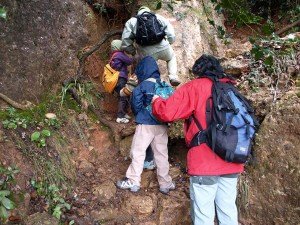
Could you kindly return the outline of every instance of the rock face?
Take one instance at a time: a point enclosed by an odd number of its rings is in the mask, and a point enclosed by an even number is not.
[[[74,75],[76,71],[78,62],[77,57],[78,51],[84,47],[90,42],[95,42],[98,35],[94,15],[85,2],[79,0],[53,1],[48,0],[42,1],[28,0],[30,1],[5,0],[0,3],[8,10],[7,21],[0,19],[0,89],[2,93],[18,101],[26,99],[36,102],[45,90],[50,90],[54,84],[59,84],[65,78]]]
[[[252,166],[248,169],[249,173],[246,177],[241,186],[246,188],[241,188],[240,195],[246,197],[246,201],[242,202],[241,209],[241,216],[246,219],[247,224],[251,223],[256,224],[298,224],[300,220],[299,211],[299,202],[300,162],[299,151],[300,153],[300,129],[299,125],[300,117],[300,99],[293,93],[286,95],[276,106],[270,114],[268,114],[261,125],[256,141],[255,151],[257,160],[257,166]]]
[[[189,79],[190,70],[196,59],[200,57],[204,53],[208,53],[213,54],[219,57],[223,57],[224,53],[222,41],[217,36],[217,32],[215,28],[208,23],[207,16],[209,16],[209,19],[214,20],[216,24],[222,26],[222,17],[216,13],[210,1],[205,0],[201,1],[191,0],[193,1],[178,1],[173,5],[173,10],[170,14],[170,10],[166,7],[156,12],[169,19],[169,20],[174,27],[176,35],[176,40],[172,47],[173,47],[177,58],[178,66],[178,74],[181,79],[185,81]],[[166,76],[166,67],[164,63],[160,63],[160,65],[163,69],[163,76]],[[202,1],[205,5],[207,12],[206,12],[202,4]]]

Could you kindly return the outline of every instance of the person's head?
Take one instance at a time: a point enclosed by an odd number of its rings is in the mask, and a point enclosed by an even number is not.
[[[224,72],[224,71],[218,59],[211,55],[205,54],[204,53],[201,57],[196,60],[192,68],[192,70],[193,74],[197,76],[201,76],[209,73],[221,76],[223,76]]]
[[[150,56],[146,56],[138,63],[136,68],[135,73],[137,76],[138,82],[140,83],[145,80],[149,78],[160,78],[160,74],[158,66],[154,58]]]
[[[138,13],[136,14],[140,15],[145,12],[150,12],[152,11],[148,8],[150,7],[145,6],[141,6],[138,10]]]
[[[111,50],[113,51],[117,51],[121,50],[121,47],[122,41],[117,39],[118,40],[113,40],[111,43]]]

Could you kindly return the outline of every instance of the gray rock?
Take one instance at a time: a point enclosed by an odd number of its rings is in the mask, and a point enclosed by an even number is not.
[[[111,181],[108,180],[101,184],[97,186],[93,189],[93,194],[98,197],[98,199],[102,201],[106,201],[114,197],[116,193],[116,188],[115,184]]]

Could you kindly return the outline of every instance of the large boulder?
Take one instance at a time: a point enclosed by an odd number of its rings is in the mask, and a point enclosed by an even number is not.
[[[99,36],[99,31],[97,29],[103,25],[94,16],[92,11],[85,2],[80,0],[52,1],[48,0],[44,1],[28,0],[29,1],[3,0],[0,4],[5,7],[7,11],[7,20],[0,19],[0,89],[2,93],[17,101],[24,100],[38,101],[46,90],[51,90],[52,86],[59,83],[67,77],[74,76],[76,72],[78,64],[77,53],[84,47],[90,43],[95,43]]]
[[[261,126],[256,140],[255,151],[257,162],[256,166],[250,166],[247,171],[246,177],[241,177],[245,180],[241,183],[240,195],[244,200],[240,206],[242,218],[249,224],[253,222],[258,225],[269,224],[298,224],[300,220],[299,207],[300,207],[299,198],[300,168],[300,128],[299,124],[300,118],[300,100],[294,92],[289,92],[282,100],[276,104],[274,108],[265,118]]]
[[[162,8],[155,12],[168,19],[175,29],[176,39],[175,43],[172,46],[176,55],[178,66],[178,76],[184,81],[190,80],[190,71],[196,59],[204,53],[208,53],[213,54],[219,57],[223,57],[225,54],[224,50],[226,46],[223,44],[217,33],[217,29],[210,25],[208,19],[213,20],[217,26],[223,27],[223,17],[215,11],[212,3],[208,0],[199,1],[195,0],[189,1],[177,1],[173,4],[163,0]],[[165,62],[160,61],[159,64],[163,79],[167,79],[167,68]],[[170,10],[170,5],[172,6],[172,10]],[[151,7],[155,9],[155,6]],[[205,8],[202,6],[205,5]]]

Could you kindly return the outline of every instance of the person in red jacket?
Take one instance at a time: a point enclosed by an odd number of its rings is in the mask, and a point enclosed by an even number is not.
[[[216,211],[219,224],[225,225],[238,225],[238,216],[236,204],[238,174],[243,172],[244,168],[243,164],[230,163],[225,161],[218,156],[208,147],[206,143],[203,143],[198,146],[190,148],[187,155],[187,169],[190,179],[191,216],[194,224],[199,225],[213,225]],[[210,55],[202,55],[195,63],[193,67],[193,72],[197,78],[179,87],[172,96],[165,100],[157,96],[153,96],[153,113],[155,117],[164,122],[171,122],[181,119],[185,119],[184,132],[186,143],[189,144],[196,133],[199,131],[194,121],[189,119],[193,114],[205,130],[207,126],[206,121],[206,101],[211,96],[212,82],[209,78],[201,78],[201,75],[210,76],[217,76],[217,78],[226,80],[226,75],[218,60],[214,57]]]

